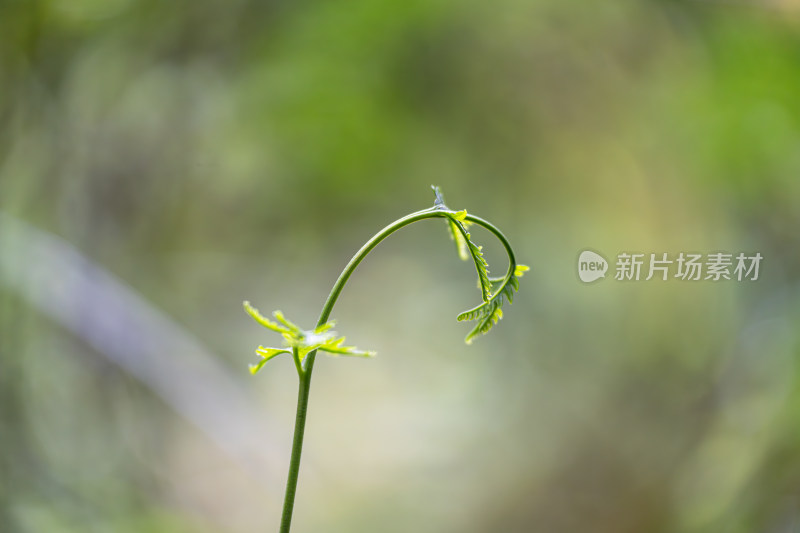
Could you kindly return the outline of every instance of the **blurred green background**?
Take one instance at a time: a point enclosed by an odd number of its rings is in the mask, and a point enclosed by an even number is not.
[[[800,6],[794,1],[692,2],[451,1],[347,2],[92,0],[5,0],[0,3],[0,532],[249,532],[277,530],[294,419],[296,376],[290,359],[276,359],[254,378],[246,372],[256,346],[278,341],[241,310],[242,299],[310,326],[342,267],[369,236],[396,218],[432,204],[431,183],[441,185],[452,208],[466,208],[503,228],[522,262],[532,266],[513,306],[491,334],[466,347],[455,314],[479,301],[473,268],[457,259],[442,222],[416,223],[380,245],[357,270],[333,313],[351,343],[380,352],[375,360],[318,358],[294,523],[295,532],[800,532],[800,284]],[[613,257],[619,252],[759,251],[764,257],[758,282],[578,282],[576,256],[586,246]],[[495,274],[506,269],[500,247],[476,229]]]

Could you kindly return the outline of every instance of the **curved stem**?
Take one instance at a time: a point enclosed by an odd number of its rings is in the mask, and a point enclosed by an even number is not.
[[[510,244],[503,233],[495,226],[489,222],[479,217],[467,213],[466,220],[467,220],[483,227],[492,233],[500,240],[508,255],[509,263],[508,269],[502,284],[494,294],[498,294],[510,280],[514,274],[516,267],[516,259]]]
[[[513,273],[516,266],[516,262],[514,254],[510,244],[503,233],[495,226],[489,222],[481,218],[468,213],[465,219],[483,227],[493,233],[503,245],[509,257],[509,267],[508,272]]]
[[[304,363],[298,367],[299,384],[297,409],[291,457],[281,522],[280,533],[289,533],[290,529],[300,465],[312,372],[317,352],[312,350],[306,357]],[[346,283],[356,268],[371,250],[392,233],[414,222],[429,218],[446,218],[451,211],[438,207],[434,207],[410,214],[390,224],[376,234],[357,252],[346,266],[335,283],[322,309],[317,327],[327,322],[334,306]],[[492,224],[478,217],[468,214],[466,219],[487,229],[499,239],[507,251],[509,259],[509,269],[506,275],[504,284],[508,282],[514,271],[516,263],[512,249],[504,235]]]

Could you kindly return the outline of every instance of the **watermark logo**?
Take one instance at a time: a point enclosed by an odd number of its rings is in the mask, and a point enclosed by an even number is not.
[[[591,250],[585,250],[580,253],[578,260],[578,275],[581,281],[585,283],[590,283],[605,277],[608,267],[608,263],[604,257],[597,253]]]
[[[759,252],[749,253],[740,252],[736,254],[723,252],[705,253],[697,253],[681,252],[677,254],[621,252],[616,256],[613,279],[617,281],[648,281],[654,278],[663,281],[674,279],[685,281],[699,281],[703,280],[714,281],[758,281],[760,268],[763,257]],[[610,264],[599,254],[590,250],[582,250],[578,260],[578,274],[581,281],[589,283],[605,277]]]

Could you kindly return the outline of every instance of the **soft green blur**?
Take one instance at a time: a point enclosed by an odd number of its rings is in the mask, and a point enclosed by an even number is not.
[[[368,237],[396,218],[432,204],[431,183],[442,186],[450,206],[488,219],[503,230],[530,271],[500,325],[468,347],[462,341],[470,326],[454,317],[480,301],[473,267],[459,260],[444,223],[428,220],[404,229],[379,246],[356,271],[332,314],[349,343],[379,351],[373,360],[319,357],[315,370],[293,532],[788,533],[800,529],[800,12],[796,2],[561,1],[260,2],[255,0],[8,0],[0,2],[0,531],[12,533],[110,532],[243,533],[277,530],[291,442],[297,378],[290,358],[277,357],[255,377],[247,373],[256,347],[280,340],[241,311],[243,299],[266,311],[279,308],[309,329],[341,268]],[[757,282],[578,282],[575,261],[585,247],[603,252],[611,261],[618,252],[760,252],[764,258]],[[475,230],[495,275],[505,271],[503,251],[486,232]]]

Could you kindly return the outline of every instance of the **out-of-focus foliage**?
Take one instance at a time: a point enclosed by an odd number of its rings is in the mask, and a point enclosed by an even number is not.
[[[0,532],[255,532],[276,527],[291,439],[296,380],[291,358],[277,358],[253,379],[246,367],[264,332],[240,312],[246,297],[312,325],[339,270],[363,242],[392,219],[429,205],[429,183],[441,184],[452,208],[466,209],[503,227],[529,272],[514,309],[490,334],[465,348],[455,314],[474,304],[474,269],[458,260],[440,229],[416,223],[380,245],[348,284],[333,315],[348,335],[382,354],[374,359],[320,360],[316,368],[294,525],[300,532],[784,532],[800,524],[800,284],[800,13],[795,2],[695,2],[445,1],[317,3],[185,0],[4,0],[0,9]],[[575,258],[586,247],[606,252],[758,251],[765,257],[758,282],[600,282],[586,287],[575,278]],[[121,281],[139,298],[130,310],[102,291],[73,291],[76,275],[85,277],[71,249]],[[229,409],[227,387],[185,377],[210,373],[199,352],[216,354],[220,379],[239,384],[251,412]],[[486,235],[477,235],[492,266],[504,257]],[[125,329],[137,313],[148,313],[150,329]],[[44,232],[13,236],[9,219]],[[137,354],[147,355],[148,371],[134,372]],[[237,429],[265,423],[258,437]],[[43,258],[20,267],[16,259]]]

